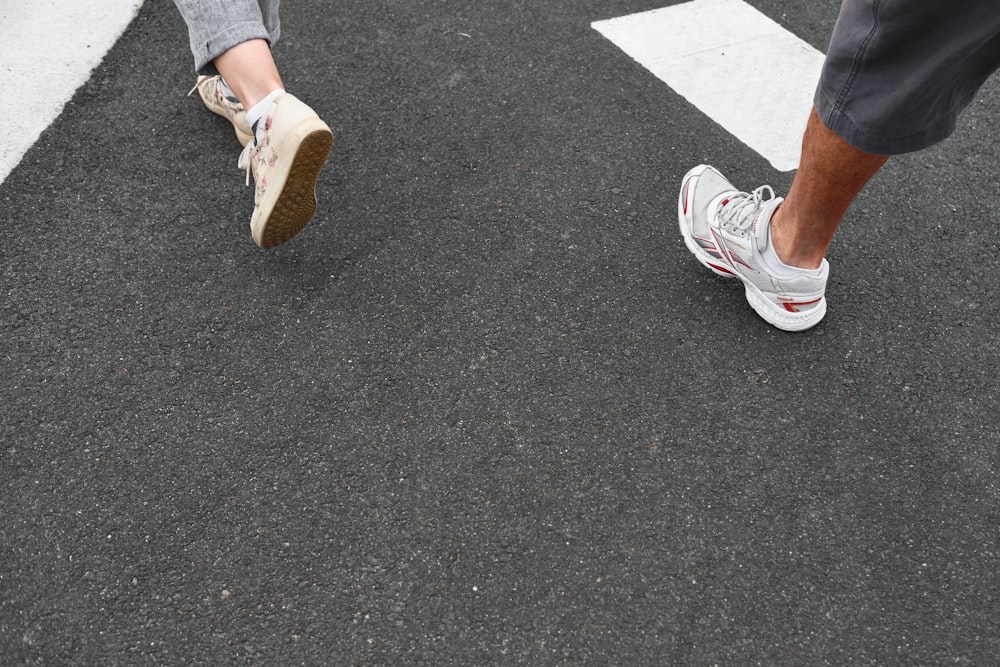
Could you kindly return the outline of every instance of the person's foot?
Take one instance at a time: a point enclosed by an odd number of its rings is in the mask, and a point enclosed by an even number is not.
[[[241,102],[226,95],[223,90],[220,75],[213,76],[199,76],[194,87],[189,93],[190,97],[196,90],[208,109],[226,119],[233,125],[235,133],[241,145],[245,146],[253,140],[254,135],[247,121],[245,110]]]
[[[826,259],[816,271],[783,265],[770,246],[770,218],[782,201],[769,186],[763,186],[749,193],[739,191],[715,169],[702,164],[687,173],[683,180],[678,201],[678,219],[681,232],[688,248],[700,263],[721,276],[739,278],[744,284],[747,301],[757,314],[775,327],[788,331],[801,331],[817,325],[826,313],[825,289],[829,268]]]
[[[248,143],[240,157],[239,166],[247,171],[247,184],[252,172],[255,182],[255,205],[251,220],[251,229],[254,242],[262,248],[268,248],[284,243],[300,232],[312,218],[317,206],[315,190],[317,180],[333,142],[332,132],[313,110],[292,95],[286,93],[277,98],[270,111],[260,122],[264,123],[259,141]]]

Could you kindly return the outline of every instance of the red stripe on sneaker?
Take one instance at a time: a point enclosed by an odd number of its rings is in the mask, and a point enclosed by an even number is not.
[[[723,266],[714,263],[708,262],[709,266],[717,270],[731,275],[736,275],[727,267]]]
[[[721,255],[721,259],[727,263],[727,267],[726,270],[734,275],[738,275],[738,270],[736,267],[732,254],[722,240],[715,230],[710,228],[709,230],[713,238],[716,247]]]
[[[689,204],[690,180],[690,178],[685,184],[684,200],[683,213],[686,217],[687,213]]]
[[[817,303],[822,300],[822,297],[809,301],[803,302],[785,302],[782,304],[785,310],[795,313],[801,312],[798,309],[799,306],[804,306],[811,305]]]
[[[754,269],[740,256],[732,252],[728,252],[727,260],[728,258],[734,265],[739,264],[745,267],[750,270]]]

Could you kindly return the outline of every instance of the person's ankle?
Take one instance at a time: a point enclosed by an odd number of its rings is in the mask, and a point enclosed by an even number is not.
[[[816,270],[822,265],[823,253],[817,258],[814,253],[803,251],[801,244],[794,243],[794,234],[790,234],[788,230],[796,228],[796,221],[790,220],[783,204],[779,206],[772,216],[770,224],[770,244],[773,248],[776,256],[780,262],[788,267],[809,270]]]

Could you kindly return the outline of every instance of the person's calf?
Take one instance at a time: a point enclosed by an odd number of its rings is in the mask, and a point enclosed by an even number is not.
[[[772,219],[771,238],[778,256],[786,265],[810,269],[817,269],[826,255],[835,233],[850,205],[873,176],[887,161],[888,157],[870,154],[856,149],[826,127],[814,108],[809,118],[803,140],[800,165],[787,196]]]

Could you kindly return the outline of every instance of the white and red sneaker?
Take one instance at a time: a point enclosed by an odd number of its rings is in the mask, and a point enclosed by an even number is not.
[[[817,270],[811,270],[785,266],[769,251],[771,217],[782,201],[769,186],[762,186],[750,193],[740,191],[711,166],[700,165],[687,173],[683,179],[678,202],[678,217],[681,233],[688,248],[700,263],[721,276],[739,278],[744,284],[747,301],[756,313],[773,326],[786,331],[802,331],[818,324],[826,313],[825,289],[830,267],[825,259]]]

